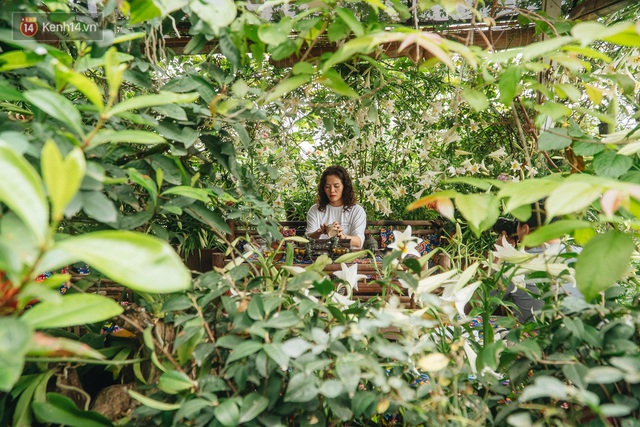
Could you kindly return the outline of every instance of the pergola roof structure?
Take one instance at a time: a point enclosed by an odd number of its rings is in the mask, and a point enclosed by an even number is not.
[[[495,25],[473,24],[467,16],[454,21],[440,10],[430,13],[428,19],[416,19],[414,23],[416,28],[434,32],[446,38],[485,49],[491,47],[497,50],[526,46],[541,39],[532,26],[522,26],[515,19],[514,15],[501,15],[497,12],[498,0],[493,0],[491,7],[487,8],[488,16],[495,20]],[[588,0],[578,3],[578,0],[570,0],[570,5],[563,6],[570,11],[565,17],[570,20],[592,20],[609,15],[630,5],[634,4],[635,0]],[[302,55],[308,58],[318,57],[324,53],[335,51],[338,47],[336,43],[332,43],[326,37],[320,39],[310,48],[303,48],[298,54],[282,60],[271,62],[278,67],[288,67],[294,65]],[[399,42],[382,45],[382,50],[388,58],[408,57],[417,63],[430,57],[429,53],[423,49],[412,46],[400,51]],[[179,37],[165,37],[165,47],[169,48],[177,55],[185,54],[185,48],[191,38],[187,35]],[[542,0],[542,11],[551,16],[560,17],[562,0]],[[199,53],[208,53],[216,48],[214,43],[210,42],[203,46]],[[261,12],[270,13],[268,7],[262,7]]]

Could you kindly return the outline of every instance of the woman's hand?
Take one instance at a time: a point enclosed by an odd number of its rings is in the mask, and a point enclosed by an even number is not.
[[[335,234],[338,238],[342,239],[345,238],[345,235],[341,226],[340,223],[336,222],[335,222],[328,226],[334,230],[335,230],[336,234]]]

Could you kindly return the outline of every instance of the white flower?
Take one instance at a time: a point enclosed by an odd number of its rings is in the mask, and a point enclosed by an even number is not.
[[[406,188],[403,186],[399,186],[401,187],[396,188],[394,192],[393,193],[395,197],[400,198],[401,198],[407,195],[408,194]]]
[[[377,208],[384,216],[388,216],[392,214],[393,212],[390,207],[389,202],[386,198],[376,200]]]
[[[480,170],[484,173],[488,173],[489,172],[484,163],[484,158],[481,163],[479,165]]]
[[[389,245],[389,248],[397,250],[401,252],[401,258],[404,258],[408,255],[414,255],[417,257],[421,256],[419,252],[416,249],[417,244],[422,240],[411,235],[412,230],[410,225],[403,231],[393,230],[394,238],[394,242]]]
[[[38,46],[34,51],[37,55],[42,56],[47,54],[47,49],[42,46]]]
[[[503,261],[516,264],[528,261],[535,256],[531,254],[526,252],[524,248],[518,249],[514,248],[511,244],[508,243],[504,235],[501,242],[501,245],[495,243],[495,249],[496,249],[493,253],[493,255]]]
[[[474,122],[473,121],[469,123],[469,128],[471,132],[475,132],[479,130],[480,129],[478,125]]]
[[[452,304],[456,309],[458,314],[462,317],[466,316],[464,309],[466,305],[469,301],[477,289],[482,283],[479,281],[457,290],[455,287],[445,287],[442,295],[440,298],[445,302]]]
[[[331,298],[334,303],[345,308],[355,303],[356,302],[347,297],[339,294],[338,291],[341,288],[337,287],[339,288],[333,293]]]
[[[429,157],[429,151],[425,149],[423,149],[418,153],[418,157],[422,160],[427,160]]]
[[[522,167],[521,168],[521,164],[517,161],[515,160],[511,162],[511,164],[510,169],[513,171],[520,171]]]
[[[538,173],[538,172],[537,168],[529,165],[526,165],[525,168],[526,169],[528,173],[527,174],[528,177],[531,178],[535,177]]]
[[[507,154],[503,146],[501,148],[489,154],[488,153],[488,157],[498,160],[503,157]]]
[[[362,279],[366,279],[368,277],[362,274],[358,274],[358,265],[354,264],[348,268],[345,263],[341,263],[341,271],[336,271],[334,274],[336,277],[347,282],[348,284],[347,295],[350,297],[352,294],[354,289],[357,290],[358,288],[358,281]]]
[[[279,209],[283,208],[284,204],[280,196],[279,196],[274,200],[273,205],[273,207],[277,209]]]
[[[443,107],[441,103],[432,103],[431,105],[432,109],[432,113],[433,115],[437,115],[441,113],[443,111]]]
[[[480,165],[476,163],[472,163],[474,164],[469,165],[468,170],[471,174],[476,174],[480,172]]]
[[[360,185],[364,188],[368,188],[371,183],[372,179],[371,176],[365,175],[366,176],[362,176],[359,181]]]
[[[454,177],[457,176],[457,171],[455,167],[454,166],[450,166],[447,168],[447,172],[449,175]]]

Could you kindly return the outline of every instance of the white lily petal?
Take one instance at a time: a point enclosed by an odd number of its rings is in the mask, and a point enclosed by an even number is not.
[[[303,273],[306,271],[303,267],[297,266],[282,266],[281,268],[291,274],[295,275]]]

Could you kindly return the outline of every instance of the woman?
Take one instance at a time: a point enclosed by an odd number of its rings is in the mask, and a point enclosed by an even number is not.
[[[364,240],[364,233],[366,226],[366,214],[363,208],[356,203],[352,182],[346,169],[340,166],[335,165],[327,168],[322,174],[318,186],[317,203],[310,208],[307,214],[307,234],[310,238],[323,239],[336,236],[341,239],[350,239],[352,248],[362,248]]]

